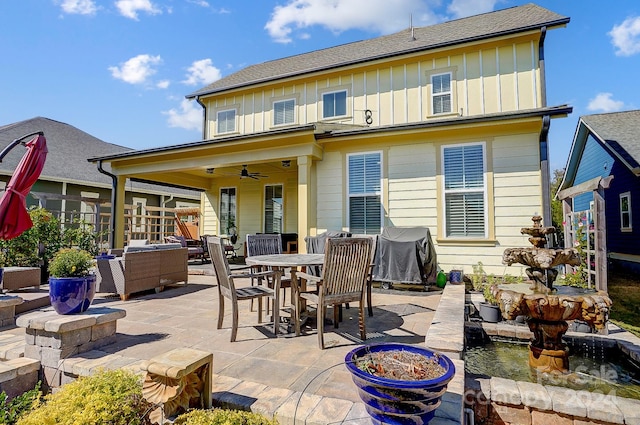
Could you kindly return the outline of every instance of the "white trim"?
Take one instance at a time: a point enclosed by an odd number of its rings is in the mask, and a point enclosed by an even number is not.
[[[496,57],[496,66],[497,88],[497,95],[498,107],[498,111],[503,112],[502,106],[501,91],[501,81],[500,64],[500,60],[499,47],[495,47]]]
[[[619,202],[620,224],[620,232],[633,232],[632,221],[631,195],[631,191],[627,191],[619,194]],[[623,227],[623,213],[622,206],[623,198],[627,198],[627,203],[628,211],[625,212],[628,214],[629,222],[629,227]]]
[[[534,108],[538,108],[537,82],[536,70],[535,57],[535,47],[532,40],[531,42],[530,40],[531,55],[532,63],[531,62],[532,68],[531,67],[532,75],[532,84],[534,104]]]
[[[481,113],[484,114],[485,112],[485,104],[486,98],[485,100],[484,85],[484,80],[483,59],[482,50],[479,50],[479,75],[480,89],[481,109]]]
[[[222,109],[216,111],[216,122],[215,126],[216,134],[219,135],[228,134],[237,132],[238,120],[238,108],[230,108],[228,109]],[[220,114],[225,113],[231,112],[232,110],[234,113],[234,125],[232,130],[220,131]]]
[[[419,117],[419,121],[423,121],[423,91],[421,75],[421,61],[418,61],[417,65],[418,67],[418,86],[421,90],[418,90],[418,99]]]
[[[429,75],[431,87],[430,101],[431,111],[431,115],[436,116],[441,115],[445,115],[454,113],[454,104],[455,106],[453,88],[454,80],[453,71],[447,71],[440,73],[434,73]],[[443,76],[445,75],[449,75],[449,84],[450,86],[448,92],[444,92],[436,94],[434,94],[434,78]],[[449,94],[450,102],[450,110],[436,113],[434,109],[434,101],[435,97],[444,97]]]
[[[463,65],[464,91],[464,95],[465,101],[464,99],[465,111],[461,114],[462,116],[466,115],[464,114],[469,115],[469,103],[468,88],[467,67],[466,53],[463,53]]]
[[[393,66],[388,67],[390,72],[389,71],[390,78],[389,83],[390,87],[389,91],[390,97],[389,95],[390,103],[390,121],[391,125],[395,124],[394,118],[395,114],[394,107],[394,97],[393,76]]]
[[[519,84],[518,79],[517,56],[517,50],[515,42],[512,46],[513,55],[514,77],[514,91],[516,110],[519,110]]]

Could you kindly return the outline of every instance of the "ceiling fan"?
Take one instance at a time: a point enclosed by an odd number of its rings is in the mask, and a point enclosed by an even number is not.
[[[265,177],[269,177],[266,175],[264,175],[259,172],[249,172],[247,168],[247,165],[242,165],[242,169],[240,173],[240,177],[241,179],[246,178],[252,178],[257,180],[257,179]]]

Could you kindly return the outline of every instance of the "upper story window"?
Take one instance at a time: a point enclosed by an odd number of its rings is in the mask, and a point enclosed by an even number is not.
[[[620,194],[620,215],[621,231],[632,231],[631,203],[631,196],[629,191],[624,193]]]
[[[380,152],[370,152],[368,153],[350,154],[347,158],[348,166],[349,228],[351,233],[366,234],[375,234],[380,233],[382,222],[382,196],[381,192],[382,166],[382,156]]]
[[[344,91],[340,91],[325,93],[322,95],[323,105],[323,118],[331,118],[336,117],[343,116],[347,115],[347,92],[345,89]]]
[[[236,127],[235,123],[236,119],[236,109],[230,109],[217,112],[217,134],[227,133],[236,131]]]
[[[273,103],[273,122],[274,126],[280,125],[291,124],[295,122],[295,99],[289,99],[287,100],[277,101]]]
[[[432,108],[433,114],[452,113],[452,74],[448,72],[449,73],[437,74],[431,76],[432,90]]]
[[[468,144],[444,147],[442,152],[443,160],[444,188],[445,212],[445,236],[452,238],[485,238],[487,234],[487,228],[486,223],[487,215],[485,202],[487,187],[485,180],[485,171],[484,144]]]

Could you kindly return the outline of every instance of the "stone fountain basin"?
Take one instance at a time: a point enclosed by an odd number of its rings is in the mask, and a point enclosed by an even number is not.
[[[557,249],[543,248],[528,247],[524,248],[509,248],[504,251],[503,256],[503,263],[507,265],[518,264],[523,264],[535,269],[549,269],[563,264],[574,265],[579,265],[581,261],[578,251],[573,248]]]
[[[579,319],[588,323],[592,328],[603,329],[608,318],[608,314],[611,301],[607,294],[603,292],[588,291],[580,288],[562,287],[563,291],[571,290],[576,294],[565,294],[561,293],[547,294],[533,293],[529,290],[518,291],[496,287],[493,292],[498,301],[504,318],[508,320],[514,320],[517,316],[524,315],[541,321],[555,322]]]

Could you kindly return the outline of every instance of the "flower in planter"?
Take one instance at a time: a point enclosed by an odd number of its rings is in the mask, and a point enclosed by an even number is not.
[[[51,276],[56,278],[67,277],[80,277],[87,276],[90,272],[94,265],[94,260],[91,254],[84,250],[69,248],[64,248],[57,252],[49,264],[49,271]]]

